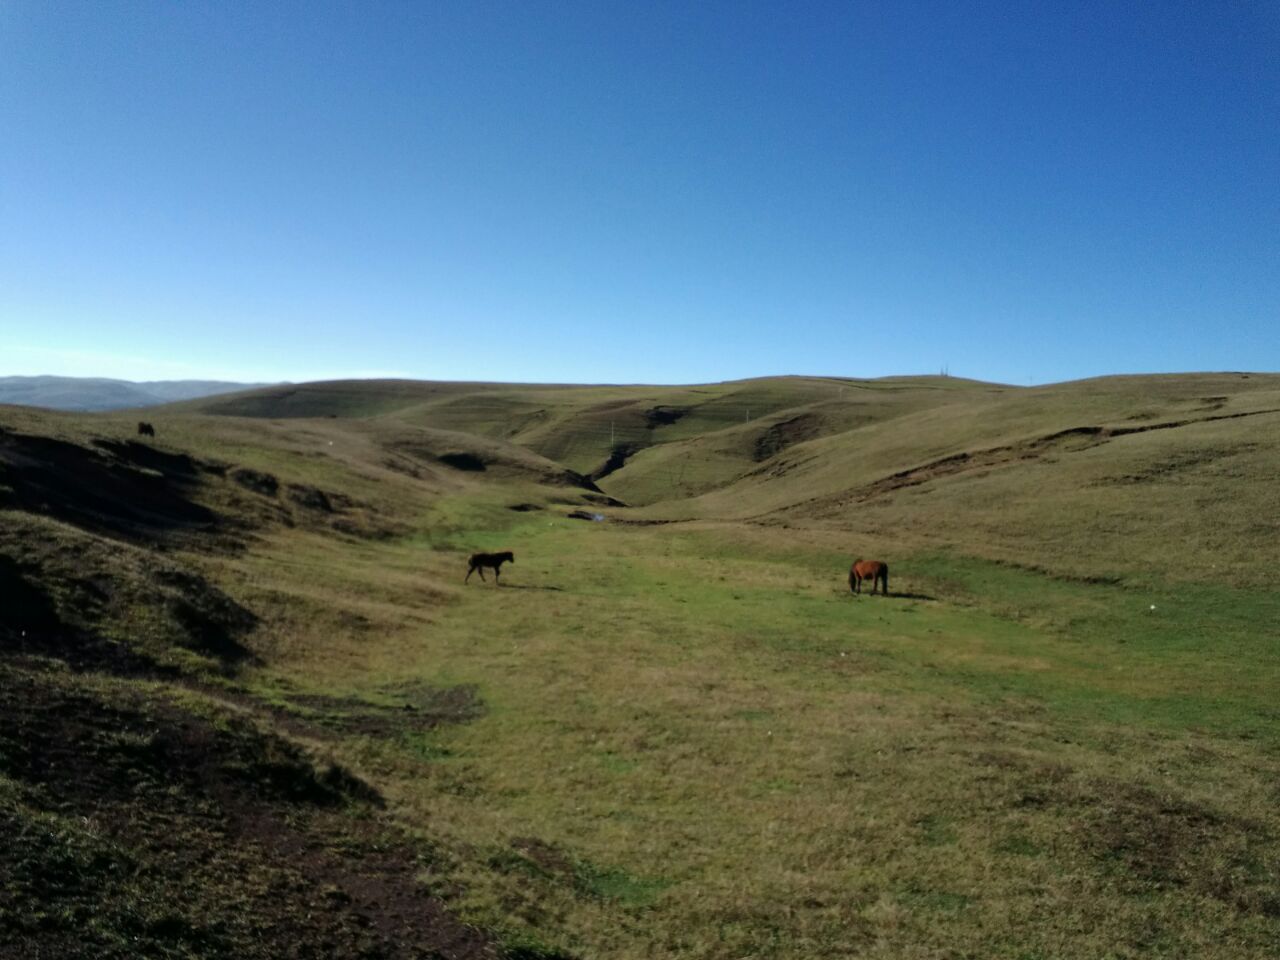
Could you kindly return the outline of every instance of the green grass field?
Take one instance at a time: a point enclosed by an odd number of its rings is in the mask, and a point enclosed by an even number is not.
[[[382,796],[377,822],[420,851],[414,882],[512,957],[917,958],[1275,957],[1280,931],[1280,605],[1275,566],[1280,519],[1280,376],[1125,377],[1024,390],[939,378],[851,381],[796,378],[679,388],[375,384],[307,385],[156,410],[157,448],[216,463],[190,496],[235,524],[236,548],[212,550],[195,534],[160,549],[256,619],[239,641],[252,655],[225,668],[207,648],[181,648],[184,616],[147,606],[150,547],[131,535],[131,603],[94,614],[121,643],[167,655],[179,677],[111,680],[204,712],[234,710],[319,763],[335,765]],[[10,490],[2,548],[67,611],[77,602],[65,552],[114,551],[113,536],[73,518],[40,519],[23,459],[0,444],[0,490]],[[60,416],[0,410],[0,427],[82,446],[129,431],[125,415]],[[891,596],[851,596],[844,578],[855,555],[889,561]],[[469,551],[513,549],[501,583],[462,583]],[[47,790],[6,769],[0,748],[0,798],[27,789],[23,817],[47,816]],[[273,476],[280,489],[269,496],[232,479],[244,468]],[[329,512],[294,494],[300,485],[327,493]],[[460,469],[441,458],[465,453],[483,465]],[[588,481],[626,443],[622,465]],[[369,818],[352,800],[345,823]]]

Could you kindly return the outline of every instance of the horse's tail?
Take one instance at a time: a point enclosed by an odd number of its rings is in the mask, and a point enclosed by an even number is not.
[[[882,587],[884,595],[887,596],[888,590],[888,586],[889,568],[887,564],[882,567],[883,573]]]
[[[855,573],[852,567],[851,567],[848,579],[848,581],[851,592],[855,592]]]

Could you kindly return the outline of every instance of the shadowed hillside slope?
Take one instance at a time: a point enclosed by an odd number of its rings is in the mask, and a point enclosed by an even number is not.
[[[504,953],[492,937],[457,920],[420,878],[437,854],[387,816],[379,790],[341,764],[324,742],[330,735],[304,697],[268,702],[244,678],[267,662],[280,619],[260,595],[245,589],[243,560],[284,536],[294,549],[381,541],[409,525],[403,506],[467,488],[471,466],[450,466],[450,452],[473,456],[492,476],[577,489],[581,479],[526,452],[417,429],[372,440],[368,458],[357,439],[339,432],[247,430],[166,418],[160,442],[134,441],[131,420],[0,409],[0,703],[5,717],[0,744],[0,956],[88,958],[171,956],[270,958],[293,956],[496,958]],[[440,723],[465,722],[484,709],[469,690],[418,688],[390,693],[383,704],[347,704],[344,715],[394,716],[399,728],[422,731]]]

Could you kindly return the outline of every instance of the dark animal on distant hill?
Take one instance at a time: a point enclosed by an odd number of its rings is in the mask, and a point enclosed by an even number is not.
[[[861,582],[868,579],[872,580],[871,594],[875,594],[877,583],[881,584],[882,594],[887,596],[888,588],[888,565],[881,561],[868,561],[859,559],[854,562],[851,568],[849,576],[849,583],[851,591],[856,594],[861,593]]]
[[[139,436],[146,436],[155,437],[155,429],[150,423],[144,422],[139,422],[137,426],[137,432]]]
[[[511,551],[496,553],[475,553],[469,559],[469,568],[464,583],[468,581],[472,573],[479,571],[482,580],[485,580],[483,569],[487,567],[494,569],[495,581],[500,586],[499,575],[501,565],[505,562],[514,563],[514,556]]]

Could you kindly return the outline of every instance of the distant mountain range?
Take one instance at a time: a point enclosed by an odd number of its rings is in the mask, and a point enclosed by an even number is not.
[[[111,379],[50,376],[0,376],[0,404],[13,404],[61,410],[86,411],[100,411],[149,406],[250,389],[266,384],[189,380],[137,382]]]

